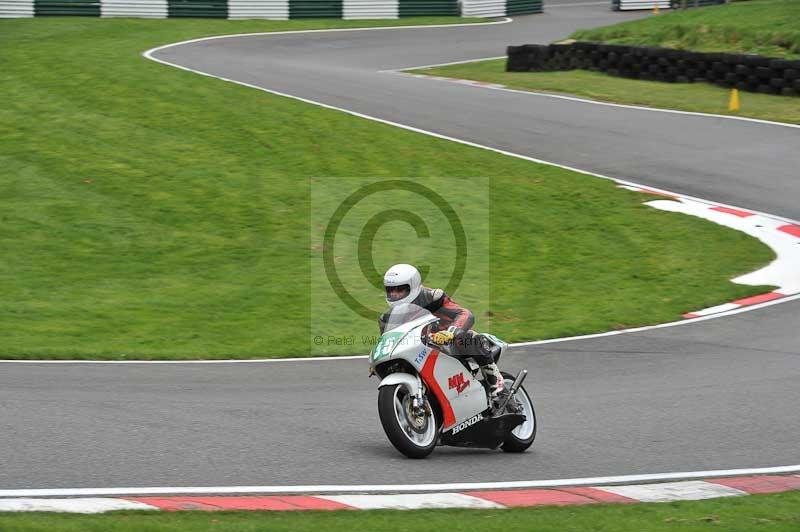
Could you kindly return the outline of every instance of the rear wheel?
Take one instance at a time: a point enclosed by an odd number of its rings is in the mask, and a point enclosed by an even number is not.
[[[532,445],[536,436],[537,424],[533,402],[524,387],[520,386],[515,394],[510,400],[510,402],[516,402],[518,409],[525,417],[525,421],[510,432],[506,437],[501,447],[502,451],[519,453],[524,451]],[[504,384],[508,389],[513,384],[515,377],[508,373],[502,372],[504,379]]]
[[[378,407],[379,415],[382,425],[387,436],[396,449],[409,458],[423,458],[429,455],[436,446],[438,434],[438,425],[433,409],[425,396],[422,408],[415,408],[413,404],[413,396],[404,384],[396,384],[379,388]]]

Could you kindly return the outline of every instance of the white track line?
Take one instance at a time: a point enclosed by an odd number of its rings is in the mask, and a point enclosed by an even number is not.
[[[150,49],[143,53],[144,57],[160,63],[231,82],[240,83],[234,81],[193,70],[176,65],[153,58],[149,55],[164,49],[189,44],[206,41],[230,38],[264,36],[272,37],[286,35],[316,33],[329,33],[386,30],[397,30],[462,27],[481,27],[491,25],[507,24],[514,20],[505,16],[502,20],[490,22],[454,24],[394,26],[372,27],[305,30],[294,30],[220,35],[193,39],[173,43]]]
[[[591,339],[652,330],[691,324],[750,311],[770,306],[800,299],[800,294],[795,295],[758,304],[742,307],[732,310],[711,315],[694,318],[673,322],[635,328],[592,334],[561,338],[524,342],[509,344],[512,347],[520,347],[549,344],[570,341]]]
[[[478,27],[489,24],[503,24],[511,21],[510,17],[502,21],[480,24],[425,26],[409,26],[323,30],[307,30],[214,36],[189,40],[161,46],[145,51],[142,55],[146,58],[171,67],[306,103],[410,131],[536,163],[548,165],[599,178],[613,181],[619,184],[642,188],[712,205],[744,210],[793,224],[800,224],[798,221],[738,206],[715,202],[612,177],[581,169],[479,144],[335,106],[247,83],[203,72],[153,57],[154,53],[169,48],[202,41],[249,36],[279,36],[289,34],[353,31],[369,31],[387,29],[419,29],[443,27]],[[277,359],[162,361],[106,361],[102,360],[80,361],[58,360],[0,360],[0,363],[33,364],[203,364],[285,362],[363,359],[367,356],[335,357],[325,357]],[[572,337],[510,344],[514,346],[526,346],[601,337],[675,326],[728,316],[794,300],[799,296],[795,296],[707,316],[664,324]],[[800,127],[792,125],[716,115],[633,107],[647,111],[665,112],[756,121],[779,126]],[[564,99],[621,107],[632,107],[564,97]],[[518,91],[527,94],[536,94],[525,91]]]
[[[368,359],[368,355],[346,356],[303,357],[287,358],[196,360],[16,360],[0,359],[0,364],[128,364],[220,364],[253,363],[315,362],[354,360]],[[524,347],[599,338],[691,324],[733,315],[800,299],[800,294],[779,299],[706,316],[655,325],[576,336],[514,343],[509,344],[510,347]]]
[[[221,364],[244,363],[267,363],[290,362],[318,362],[342,360],[346,360],[367,359],[368,355],[354,355],[352,356],[334,356],[312,357],[276,358],[250,359],[227,359],[205,360],[17,360],[1,359],[0,364],[4,363],[27,364]]]
[[[401,69],[379,71],[381,72],[416,77],[427,77],[435,81],[454,83],[485,89],[512,93],[531,96],[565,100],[589,104],[621,108],[657,112],[683,115],[709,117],[742,121],[763,124],[800,129],[800,124],[795,124],[745,117],[698,112],[694,112],[626,104],[621,104],[588,99],[551,93],[546,93],[520,89],[515,89],[497,84],[489,84],[485,85],[458,83],[465,81],[471,81],[458,78],[452,78],[445,76],[433,76],[412,73],[407,71],[475,62],[486,60],[499,59],[503,57],[490,58],[422,66],[418,67],[405,67]]]
[[[539,488],[625,484],[679,480],[692,480],[721,477],[796,473],[800,471],[800,465],[774,467],[649,474],[527,481],[442,483],[443,484],[351,485],[260,486],[173,487],[86,488],[58,489],[12,489],[0,490],[0,497],[62,497],[105,496],[219,494],[287,494],[296,493],[311,494],[334,493],[370,493],[448,491],[525,488]]]
[[[421,66],[404,67],[399,69],[380,70],[379,73],[403,73],[408,70],[412,70],[454,65],[493,60],[504,59],[508,56],[503,56],[498,56],[481,58],[457,61]]]

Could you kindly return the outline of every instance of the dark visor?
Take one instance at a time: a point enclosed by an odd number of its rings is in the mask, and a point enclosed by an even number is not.
[[[406,285],[392,286],[385,286],[387,300],[392,301],[396,301],[404,298],[408,296],[410,292],[410,287],[407,283]]]

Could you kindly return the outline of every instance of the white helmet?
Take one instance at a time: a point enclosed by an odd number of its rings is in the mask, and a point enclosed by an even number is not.
[[[410,303],[414,301],[420,293],[421,287],[421,276],[415,267],[407,264],[397,264],[388,269],[384,276],[384,284],[386,292],[386,300],[390,306]],[[398,295],[398,289],[401,289]]]

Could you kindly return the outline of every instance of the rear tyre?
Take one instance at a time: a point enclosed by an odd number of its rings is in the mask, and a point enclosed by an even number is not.
[[[525,422],[518,426],[507,435],[500,449],[506,452],[521,453],[528,449],[533,443],[536,436],[537,424],[533,402],[524,387],[520,386],[514,396],[510,401],[516,401],[521,408],[521,412],[526,418]],[[504,386],[510,388],[514,381],[515,377],[507,372],[502,372],[504,379]]]
[[[425,412],[422,416],[416,415],[412,406],[413,396],[405,385],[401,384],[383,386],[379,389],[378,404],[379,417],[387,437],[397,450],[409,458],[425,458],[432,452],[436,445],[439,431],[436,416],[433,409],[425,397]]]

